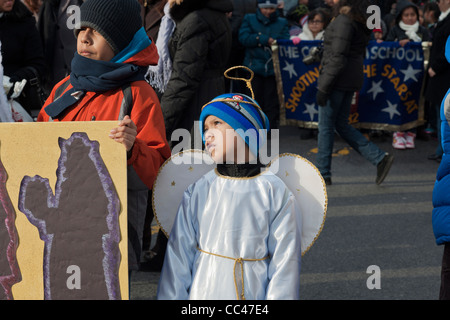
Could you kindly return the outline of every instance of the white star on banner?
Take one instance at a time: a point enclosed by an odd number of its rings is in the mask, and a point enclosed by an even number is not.
[[[407,69],[401,70],[399,71],[401,72],[405,75],[404,79],[404,83],[405,82],[410,79],[412,79],[417,82],[420,81],[416,78],[416,74],[420,73],[421,71],[421,69],[414,69],[411,64],[409,64]]]
[[[393,104],[389,101],[387,101],[387,102],[389,106],[381,111],[386,112],[390,114],[390,120],[392,120],[394,116],[395,115],[396,115],[400,116],[401,114],[397,109],[398,104]]]
[[[283,69],[283,71],[285,71],[289,72],[289,76],[291,80],[293,76],[298,76],[294,68],[294,64],[291,64],[286,61],[286,65]]]
[[[383,93],[384,91],[381,87],[383,80],[378,81],[380,82],[376,82],[372,81],[372,85],[371,89],[366,92],[369,93],[373,93],[373,99],[374,101],[379,93]]]
[[[310,116],[311,121],[313,121],[315,113],[316,114],[318,114],[318,110],[316,110],[315,105],[316,104],[305,104],[306,108],[306,110],[302,113],[306,114],[307,112]]]

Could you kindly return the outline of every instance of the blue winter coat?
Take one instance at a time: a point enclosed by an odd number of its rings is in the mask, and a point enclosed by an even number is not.
[[[252,70],[255,74],[263,76],[273,76],[274,72],[271,48],[268,43],[269,38],[278,39],[289,39],[289,28],[287,20],[285,18],[279,17],[278,10],[268,18],[263,15],[259,9],[253,14],[246,14],[243,20],[239,32],[239,40],[245,48],[245,52],[244,65]]]
[[[432,221],[433,229],[437,244],[440,245],[450,241],[450,124],[450,88],[442,101],[440,114],[441,122],[441,135],[442,145],[444,153],[437,173],[437,177],[433,192],[433,208]],[[450,36],[447,40],[445,51],[446,57],[450,64]]]

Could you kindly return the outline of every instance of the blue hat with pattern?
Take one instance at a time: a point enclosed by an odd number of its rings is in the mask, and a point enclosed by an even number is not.
[[[218,96],[203,107],[200,117],[200,131],[202,136],[203,142],[205,142],[204,133],[204,123],[206,118],[211,115],[215,116],[223,120],[235,130],[242,138],[249,147],[250,151],[257,157],[260,147],[265,144],[267,137],[267,133],[270,128],[268,118],[255,100],[243,94],[229,93]]]

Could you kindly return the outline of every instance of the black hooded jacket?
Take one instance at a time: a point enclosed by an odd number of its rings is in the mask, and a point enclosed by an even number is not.
[[[179,4],[175,4],[171,7],[170,14],[176,23],[176,28],[169,43],[169,50],[172,58],[173,68],[171,76],[161,100],[161,105],[163,112],[166,127],[167,139],[171,141],[171,135],[174,130],[180,128],[191,130],[195,120],[199,119],[202,106],[217,96],[224,93],[224,74],[231,48],[231,28],[226,14],[234,9],[231,0],[184,0]]]
[[[12,11],[4,13],[0,20],[0,33],[1,51],[3,60],[4,74],[10,77],[13,82],[25,79],[30,80],[37,75],[27,67],[32,67],[37,71],[38,75],[42,75],[45,69],[43,48],[36,25],[36,21],[32,14],[21,1],[15,1]]]
[[[433,43],[430,52],[429,63],[429,67],[433,69],[436,74],[434,77],[430,77],[427,84],[425,98],[434,105],[438,104],[440,105],[449,88],[450,78],[450,64],[447,60],[445,54],[446,41],[450,35],[450,13],[446,18],[438,22],[433,33]]]
[[[365,51],[369,40],[371,31],[367,27],[364,21],[359,21],[353,18],[348,7],[342,7],[340,13],[330,24],[326,29],[324,35],[324,49],[322,61],[322,66],[318,81],[318,89],[325,94],[330,94],[332,90],[353,91],[359,91],[362,87],[364,80],[363,67]]]

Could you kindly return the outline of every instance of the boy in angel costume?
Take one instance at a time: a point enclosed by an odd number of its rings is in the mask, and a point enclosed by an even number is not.
[[[173,299],[229,300],[236,299],[299,299],[301,255],[301,215],[293,194],[281,179],[258,161],[259,148],[266,142],[270,122],[255,100],[242,94],[224,94],[214,99],[203,107],[200,117],[200,129],[206,149],[217,166],[193,184],[185,191],[171,230],[156,299],[168,300]]]

